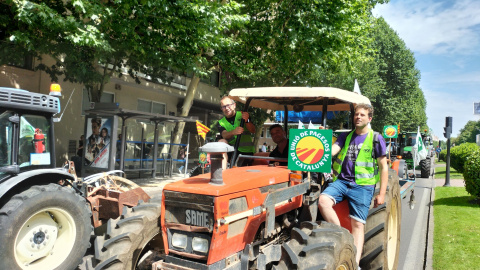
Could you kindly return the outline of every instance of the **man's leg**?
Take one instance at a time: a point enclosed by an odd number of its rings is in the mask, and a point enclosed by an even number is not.
[[[319,198],[319,209],[322,216],[327,222],[335,224],[340,226],[340,221],[337,214],[333,209],[333,206],[337,203],[341,202],[346,191],[347,191],[346,184],[341,180],[339,180],[329,184],[327,188],[323,191]]]
[[[350,185],[350,189],[347,195],[347,197],[349,204],[349,208],[351,221],[352,233],[357,251],[356,256],[356,260],[357,264],[359,264],[363,250],[364,241],[365,225],[368,215],[369,207],[373,196],[374,190],[374,186],[362,186],[351,183]]]
[[[365,225],[363,223],[351,218],[352,234],[354,239],[354,243],[357,251],[356,256],[356,260],[358,266],[359,264],[363,250],[364,238],[364,229]]]
[[[319,198],[319,209],[322,216],[327,222],[335,224],[340,226],[340,222],[338,217],[336,213],[333,209],[334,203],[333,199],[328,196],[321,194]]]

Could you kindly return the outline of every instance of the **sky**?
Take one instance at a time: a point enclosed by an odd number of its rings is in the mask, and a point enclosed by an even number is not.
[[[417,62],[416,67],[421,73],[420,86],[425,96],[427,103],[427,124],[440,140],[446,140],[443,135],[446,117],[450,115],[453,119],[452,137],[458,136],[461,130],[469,120],[480,121],[480,115],[473,115],[473,102],[480,102],[480,0],[390,0],[388,4],[377,5],[372,13],[377,17],[383,17],[390,26],[394,30],[414,54]]]

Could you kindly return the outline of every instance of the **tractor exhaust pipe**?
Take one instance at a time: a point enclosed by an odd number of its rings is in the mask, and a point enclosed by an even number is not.
[[[213,143],[208,143],[198,149],[200,150],[198,151],[205,152],[210,155],[211,165],[211,178],[210,183],[214,185],[224,185],[223,178],[223,173],[222,162],[224,153],[231,152],[235,149],[233,147],[225,143],[221,142],[211,142]]]

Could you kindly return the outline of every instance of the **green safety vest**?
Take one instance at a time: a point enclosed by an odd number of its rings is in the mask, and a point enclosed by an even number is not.
[[[378,173],[378,167],[376,163],[376,159],[372,156],[373,146],[374,134],[373,130],[370,130],[358,154],[355,164],[355,182],[359,185],[372,185],[376,184],[379,180],[380,176]],[[347,152],[354,130],[347,137],[344,146],[334,161],[333,166],[333,171],[334,177],[333,181],[337,180],[342,168],[342,164]]]
[[[248,153],[253,153],[255,152],[255,148],[250,134],[246,128],[245,128],[240,140],[238,151]],[[229,132],[240,126],[240,123],[242,119],[242,112],[236,112],[235,121],[233,127],[230,123],[225,117],[219,120],[219,124]],[[235,143],[237,136],[235,135],[229,142],[230,145],[235,145]]]

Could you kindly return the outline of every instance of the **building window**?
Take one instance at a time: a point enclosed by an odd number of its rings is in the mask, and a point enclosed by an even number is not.
[[[33,57],[34,56],[25,54],[23,57],[21,56],[8,64],[11,66],[29,70],[33,70]]]
[[[92,109],[88,91],[87,89],[83,89],[82,104],[82,115],[85,115],[85,110],[87,110]],[[115,101],[115,93],[103,92],[101,97],[100,100],[101,103],[114,103]]]
[[[138,99],[137,108],[138,111],[153,113],[157,114],[161,114],[165,115],[166,113],[166,104],[147,100]]]
[[[270,129],[268,128],[266,128],[266,138],[271,138]]]

